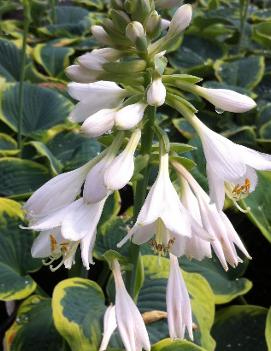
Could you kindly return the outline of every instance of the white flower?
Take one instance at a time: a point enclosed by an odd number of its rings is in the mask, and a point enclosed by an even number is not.
[[[195,235],[193,231],[191,237],[182,237],[182,255],[186,255],[190,259],[202,260],[206,257],[211,258],[212,256],[211,250],[211,246],[210,242],[206,241]],[[190,187],[185,179],[182,179],[182,190],[181,195],[182,193],[181,199],[184,206],[197,222],[202,226],[202,223],[200,211],[197,199],[193,193]]]
[[[144,38],[145,36],[145,31],[143,26],[140,22],[136,21],[132,21],[134,22],[130,22],[126,27],[126,37],[133,43],[134,43],[138,40],[136,39]]]
[[[116,112],[115,119],[116,126],[118,129],[125,130],[133,128],[141,121],[144,115],[145,107],[146,109],[147,105],[141,102],[136,102],[138,103],[131,104],[124,107],[120,109]]]
[[[170,272],[168,280],[166,297],[168,320],[169,333],[171,338],[174,339],[178,338],[183,339],[185,335],[185,330],[187,329],[190,339],[193,340],[192,319],[192,313],[189,295],[180,269],[177,257],[171,254],[170,255]]]
[[[121,57],[121,52],[118,50],[111,48],[103,48],[101,49],[95,49],[90,52],[83,55],[77,58],[78,62],[84,67],[91,70],[98,71],[102,71],[103,69],[103,64],[115,61]]]
[[[176,169],[186,180],[193,191],[197,199],[197,203],[194,204],[195,207],[190,210],[194,213],[196,208],[199,209],[202,225],[207,232],[213,236],[213,239],[210,243],[213,249],[225,270],[228,270],[228,263],[233,267],[237,266],[239,262],[243,262],[238,255],[235,246],[237,246],[243,254],[249,258],[251,258],[231,223],[225,214],[215,206],[215,204],[211,203],[209,197],[192,176],[185,168],[178,163],[173,162],[173,164]]]
[[[68,67],[65,70],[66,75],[72,80],[76,82],[84,83],[88,83],[97,81],[101,71],[96,71],[90,70],[80,65],[72,65]]]
[[[121,189],[129,182],[133,175],[134,171],[134,154],[141,136],[141,132],[138,128],[132,135],[126,147],[110,164],[106,169],[104,175],[104,182],[107,189],[112,191]]]
[[[75,107],[70,116],[70,120],[77,122],[82,122],[90,116],[96,113],[101,110],[105,109],[109,109],[116,108],[120,104],[127,94],[126,90],[121,88],[116,84],[112,82],[108,81],[97,81],[99,82],[85,84],[77,83],[73,82],[68,84],[68,93],[76,100],[80,101]]]
[[[103,336],[102,341],[100,346],[99,351],[106,351],[108,345],[111,337],[113,333],[117,327],[116,316],[115,310],[115,306],[111,304],[111,305],[108,306],[104,315],[103,327],[104,333],[103,331]]]
[[[178,8],[178,9],[175,13],[169,25],[169,28],[167,33],[167,37],[172,36],[174,36],[178,35],[188,27],[191,21],[192,17],[192,6],[188,4],[185,4]]]
[[[9,317],[10,316],[11,316],[15,310],[16,306],[16,300],[12,300],[8,301],[5,301],[5,305],[6,311]]]
[[[136,223],[127,235],[122,240],[118,245],[120,247],[131,237],[133,237],[133,242],[139,245],[149,241],[156,233],[155,240],[151,240],[155,250],[160,254],[164,254],[169,251],[178,256],[182,253],[182,236],[191,237],[192,230],[197,235],[207,240],[211,238],[188,213],[181,203],[177,193],[169,178],[168,163],[168,154],[164,154],[161,158],[160,163],[159,174],[148,195],[138,216]]]
[[[27,217],[30,219],[36,216],[43,216],[53,212],[64,206],[69,204],[74,201],[77,196],[80,192],[88,172],[93,165],[97,162],[97,158],[75,170],[65,173],[58,175],[47,182],[44,185],[34,192],[24,205],[24,208],[27,212]]]
[[[91,29],[92,34],[96,40],[100,43],[104,45],[110,45],[112,43],[110,38],[108,34],[106,32],[102,26],[97,25],[93,25],[92,24]]]
[[[154,79],[147,91],[147,101],[149,105],[154,106],[160,106],[164,104],[166,96],[166,89],[163,83],[161,78]]]
[[[139,311],[131,297],[129,295],[125,287],[122,277],[119,263],[115,258],[112,264],[112,271],[114,276],[116,292],[116,296],[115,307],[118,330],[119,332],[126,351],[140,351],[143,349],[147,351],[150,351],[151,347],[147,331],[142,317]]]
[[[251,192],[254,191],[257,184],[257,175],[255,170],[271,170],[271,156],[234,143],[221,135],[213,131],[206,126],[194,115],[192,122],[198,133],[201,139],[205,156],[207,163],[207,172],[211,199],[216,203],[218,209],[222,209],[225,197],[225,188],[226,186],[227,195],[236,201],[246,196]]]
[[[96,234],[96,228],[103,210],[104,205],[106,198],[99,202],[95,203],[87,203],[81,198],[48,215],[36,217],[35,219],[32,218],[28,228],[37,231],[47,232],[42,234],[37,245],[31,252],[35,255],[43,249],[48,251],[43,254],[48,253],[49,239],[48,240],[48,245],[43,247],[44,239],[46,242],[46,235],[50,239],[50,233],[55,236],[56,242],[60,242],[57,252],[58,255],[49,255],[53,258],[52,262],[61,256],[58,254],[63,253],[63,262],[67,268],[65,263],[65,259],[69,259],[74,256],[79,240],[81,245],[81,254],[83,263],[87,270],[89,267],[89,263],[92,263],[92,250],[94,245]],[[67,241],[67,246],[64,250],[62,245],[64,239]]]
[[[227,111],[237,113],[242,113],[253,109],[256,105],[255,101],[249,97],[231,90],[223,89],[214,89],[197,86],[195,90],[199,95],[203,97],[211,103],[218,109],[222,111]]]

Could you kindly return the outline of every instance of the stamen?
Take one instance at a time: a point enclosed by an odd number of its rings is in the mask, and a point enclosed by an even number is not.
[[[53,267],[53,265],[49,265],[51,266],[49,267],[52,272],[54,272],[60,268],[64,263],[64,259],[61,260],[61,261],[57,266]]]
[[[51,257],[50,255],[49,259],[51,260],[47,261],[45,260],[47,259],[43,259],[42,261],[43,265],[48,266],[56,260],[56,258],[55,257]]]
[[[244,196],[247,196],[250,191],[251,184],[249,179],[247,178],[246,177],[244,184],[242,185],[239,184],[235,185],[232,191],[233,198],[237,200],[241,199],[243,195]]]
[[[234,205],[238,208],[237,209],[243,213],[247,213],[250,212],[251,208],[249,207],[248,207],[245,209],[244,209],[238,204],[236,200],[233,200]]]

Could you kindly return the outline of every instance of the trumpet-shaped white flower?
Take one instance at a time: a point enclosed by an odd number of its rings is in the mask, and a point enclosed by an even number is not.
[[[206,241],[195,235],[193,231],[191,237],[183,237],[179,240],[182,240],[182,244],[181,246],[183,251],[181,255],[186,255],[190,259],[195,258],[193,259],[201,260],[206,257],[211,258],[212,256],[211,250],[211,246],[210,242]],[[200,211],[197,199],[193,193],[191,189],[186,180],[182,179],[182,194],[181,199],[184,206],[197,222],[202,226],[202,223]]]
[[[178,261],[177,257],[171,254],[170,255],[170,272],[167,287],[166,300],[167,304],[168,324],[170,337],[174,339],[178,338],[183,339],[185,335],[185,330],[187,329],[190,339],[193,340],[192,317],[192,313],[189,295],[181,272]]]
[[[176,12],[175,13],[169,25],[169,30],[168,28],[167,36],[174,36],[178,35],[188,27],[191,21],[192,17],[192,6],[188,4],[187,4],[180,6]]]
[[[255,170],[271,170],[271,156],[234,143],[221,135],[211,130],[205,125],[194,115],[192,122],[198,133],[201,139],[205,156],[207,163],[207,171],[211,200],[216,203],[218,209],[222,209],[225,197],[225,189],[228,196],[234,200],[235,202],[244,197],[254,190],[257,184],[257,175]]]
[[[43,216],[53,212],[74,201],[77,196],[80,192],[81,188],[90,169],[96,162],[97,158],[75,170],[65,173],[58,175],[47,182],[44,185],[34,192],[24,205],[24,209],[27,211],[27,215],[30,220],[36,216]]]
[[[48,234],[42,233],[40,240],[46,236],[50,238],[50,230],[56,241],[60,243],[58,247],[57,254],[49,255],[53,258],[52,262],[60,257],[59,254],[63,254],[63,263],[69,267],[69,265],[64,263],[66,258],[70,263],[70,260],[74,255],[77,247],[80,241],[81,247],[81,254],[84,265],[89,270],[89,263],[92,263],[92,250],[95,242],[96,234],[96,228],[103,210],[104,205],[106,198],[99,202],[91,204],[87,203],[81,198],[65,206],[58,210],[47,215],[32,218],[28,229],[45,232]],[[63,250],[69,254],[65,255],[62,251],[63,247],[63,239],[67,241],[67,247]],[[41,249],[39,245],[39,249],[36,247],[32,250],[33,254]],[[43,240],[38,242],[42,247]],[[59,229],[59,235],[54,233]],[[54,253],[54,249],[50,250]]]
[[[103,336],[102,341],[100,346],[99,351],[106,351],[108,345],[111,337],[113,333],[117,327],[116,316],[115,310],[115,306],[111,304],[111,305],[108,306],[104,315],[103,328]]]
[[[129,295],[125,287],[122,277],[119,262],[114,258],[112,265],[112,270],[114,277],[116,292],[116,296],[115,307],[118,330],[119,332],[126,351],[140,351],[143,349],[147,351],[150,351],[151,347],[147,331],[142,317],[139,311],[131,297]]]
[[[90,70],[80,65],[72,65],[68,67],[65,70],[66,75],[72,80],[76,82],[83,83],[89,83],[97,81],[101,72],[102,71],[96,71]]]
[[[133,237],[132,241],[139,245],[148,241],[156,234],[155,240],[152,240],[151,243],[156,251],[161,254],[166,253],[170,251],[179,257],[182,252],[182,236],[191,237],[192,229],[196,235],[210,241],[210,237],[196,221],[190,216],[180,201],[176,191],[170,180],[168,168],[168,154],[164,154],[161,158],[159,172],[158,176],[150,191],[138,216],[136,223],[127,235],[122,240],[118,245],[120,248],[129,238]]]
[[[256,105],[255,101],[248,96],[241,94],[231,90],[225,89],[214,89],[197,86],[195,90],[199,95],[203,97],[211,103],[218,109],[223,111],[227,111],[237,113],[242,113],[253,109]]]
[[[134,154],[140,139],[141,133],[140,129],[137,129],[132,135],[126,147],[110,164],[106,169],[104,175],[104,182],[107,189],[112,191],[121,189],[129,182],[133,175],[134,171]]]
[[[143,118],[145,109],[147,105],[141,102],[136,102],[138,103],[131,104],[124,107],[116,111],[115,118],[116,127],[122,130],[126,130],[134,128]]]
[[[109,109],[116,108],[120,104],[127,94],[126,90],[121,88],[116,84],[112,82],[108,81],[97,81],[99,82],[85,84],[77,83],[73,82],[68,84],[68,93],[76,100],[80,101],[75,107],[70,116],[70,120],[77,122],[82,122],[90,116],[96,113],[101,110],[105,109]]]
[[[103,64],[111,62],[118,60],[121,56],[122,55],[120,51],[112,48],[104,48],[100,49],[95,49],[90,52],[78,57],[78,62],[84,67],[91,70],[98,71],[103,70]]]
[[[239,248],[240,250],[246,257],[251,258],[239,237],[228,218],[221,210],[218,210],[214,203],[211,203],[209,197],[192,176],[185,168],[178,163],[174,162],[174,166],[179,173],[186,179],[193,191],[197,199],[197,203],[194,203],[195,208],[192,208],[193,214],[197,208],[200,213],[202,225],[207,232],[213,236],[213,239],[210,243],[213,249],[225,270],[228,270],[228,263],[233,267],[237,266],[239,262],[243,262],[238,255],[235,246]]]
[[[111,40],[109,36],[106,32],[102,26],[97,25],[93,25],[92,27],[91,25],[91,30],[92,34],[96,40],[100,43],[104,45],[110,45],[112,44]]]
[[[153,81],[148,89],[147,94],[147,101],[149,105],[154,106],[160,106],[164,104],[166,96],[166,89],[163,83],[161,78],[158,78],[154,80]]]

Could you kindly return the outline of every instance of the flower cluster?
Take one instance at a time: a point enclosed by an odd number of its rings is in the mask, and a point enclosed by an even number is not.
[[[178,257],[184,256],[200,260],[215,253],[224,268],[235,267],[243,260],[236,248],[249,259],[249,254],[223,210],[225,194],[240,208],[237,202],[255,189],[257,184],[256,170],[271,170],[271,157],[232,142],[211,130],[195,115],[197,111],[183,96],[183,91],[199,95],[219,109],[237,113],[245,112],[255,107],[255,103],[250,97],[224,89],[209,89],[198,85],[200,79],[186,74],[165,74],[167,63],[165,55],[175,44],[192,19],[192,5],[183,5],[176,12],[171,21],[162,19],[156,11],[152,0],[126,1],[112,1],[111,18],[104,21],[102,26],[92,26],[93,37],[104,47],[80,56],[74,65],[67,68],[67,75],[74,81],[67,86],[70,96],[78,101],[70,116],[71,121],[82,123],[81,132],[91,138],[97,138],[106,133],[114,136],[112,143],[93,159],[78,169],[56,176],[35,192],[25,204],[30,229],[41,232],[33,243],[32,256],[44,258],[44,263],[54,271],[63,264],[68,269],[74,264],[76,250],[80,244],[82,261],[86,269],[93,263],[92,254],[95,243],[97,228],[106,200],[111,193],[121,189],[132,180],[136,153],[141,140],[141,153],[148,156],[147,168],[150,164],[152,136],[154,131],[160,145],[158,176],[150,189],[133,226],[117,246],[120,247],[130,239],[135,244],[149,243],[157,255],[169,255],[170,267],[166,298],[169,333],[172,338],[184,338],[186,333],[193,340],[191,307],[189,297],[178,262]],[[210,191],[209,195],[205,192],[185,167],[174,158],[165,132],[160,127],[154,117],[156,108],[166,104],[178,111],[195,129],[201,139],[207,164],[206,168]],[[104,336],[100,350],[105,350],[111,335],[117,326],[127,351],[150,350],[150,341],[141,315],[125,287],[118,260],[114,259],[111,265],[116,287],[116,306],[110,306],[105,315]],[[180,181],[181,195],[178,194],[170,178],[170,168],[176,171]],[[150,147],[146,152],[146,139]]]

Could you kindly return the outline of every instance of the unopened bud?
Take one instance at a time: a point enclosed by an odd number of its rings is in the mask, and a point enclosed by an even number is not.
[[[187,28],[191,21],[192,17],[192,7],[190,4],[186,4],[179,7],[179,8],[175,13],[170,23],[168,31],[167,36],[175,36],[179,34]]]
[[[149,88],[147,92],[147,101],[149,105],[154,106],[160,106],[164,104],[166,96],[166,89],[163,83],[162,82],[161,78],[158,78],[154,80],[153,81]]]
[[[157,12],[158,11],[153,11],[148,18],[147,22],[146,23],[146,29],[147,35],[151,38],[158,36],[161,30],[161,18]]]
[[[100,43],[106,45],[110,45],[111,43],[110,37],[109,36],[106,32],[102,26],[94,25],[91,27],[91,31],[95,39]]]
[[[145,33],[143,25],[140,22],[134,21],[128,24],[126,28],[126,36],[136,47],[138,51],[143,52],[147,50],[147,42]]]

